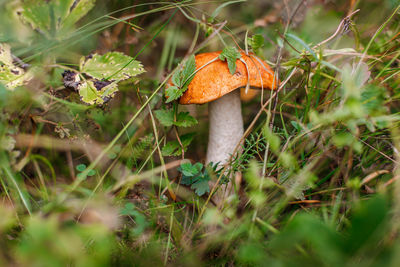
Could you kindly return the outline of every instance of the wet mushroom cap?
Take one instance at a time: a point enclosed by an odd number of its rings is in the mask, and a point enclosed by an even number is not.
[[[179,101],[180,104],[203,104],[217,99],[237,89],[246,87],[248,79],[248,75],[245,64],[238,59],[236,62],[236,70],[233,76],[230,72],[226,62],[219,59],[209,64],[198,71]],[[252,54],[248,56],[243,52],[241,52],[242,58],[246,63],[249,71],[250,81],[250,87],[260,89],[275,89],[277,84],[274,80],[274,73],[266,63]],[[198,54],[195,58],[196,66],[196,70],[218,57],[221,52],[213,52]]]

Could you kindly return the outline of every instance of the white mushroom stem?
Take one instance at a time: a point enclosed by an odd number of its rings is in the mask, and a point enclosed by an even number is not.
[[[231,156],[244,133],[241,109],[240,90],[235,90],[230,93],[225,95],[218,99],[209,103],[209,139],[206,160],[206,164],[211,162],[215,163],[220,162],[220,164],[226,164]]]

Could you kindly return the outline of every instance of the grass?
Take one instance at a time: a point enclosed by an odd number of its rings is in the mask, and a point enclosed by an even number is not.
[[[43,3],[0,0],[1,12],[0,21],[0,158],[0,265],[43,266],[130,266],[167,265],[190,266],[216,265],[261,266],[394,266],[398,265],[400,202],[399,165],[398,64],[399,4],[395,1],[338,1],[323,4],[298,1],[277,3],[242,1],[193,1],[167,2],[120,1],[98,2],[82,0],[90,10],[76,9],[67,1],[54,1]],[[188,110],[174,101],[167,104],[164,95],[165,84],[194,53],[221,50],[225,47],[250,48],[271,65],[280,81],[278,90],[261,92],[252,101],[242,103],[245,127],[241,154],[232,158],[224,170],[196,164],[204,162],[208,130],[207,105],[198,106],[195,111],[188,109],[196,119],[178,119],[178,115]],[[79,66],[81,60],[89,60],[112,51],[119,51],[130,57],[117,74],[128,71],[132,62],[140,61],[146,70],[144,74],[119,79],[100,88],[80,87],[84,81],[100,82]],[[206,188],[212,193],[198,194],[199,185],[182,184],[182,179],[226,179],[226,170],[235,174],[235,191],[217,207],[210,197],[220,186]],[[5,76],[9,68],[28,74],[14,87]],[[80,83],[67,87],[61,74],[67,70],[77,74]],[[65,3],[70,14],[63,17],[62,8],[53,3]],[[5,57],[6,46],[10,47],[13,57],[11,64]],[[116,78],[115,71],[101,82]],[[254,42],[260,35],[264,41],[263,45]],[[25,13],[16,13],[18,8],[25,8]],[[36,17],[38,11],[50,15]],[[191,166],[202,166],[199,171]]]

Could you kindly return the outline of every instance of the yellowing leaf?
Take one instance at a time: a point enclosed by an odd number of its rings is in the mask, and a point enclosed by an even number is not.
[[[93,78],[101,80],[111,80],[120,81],[125,80],[145,72],[144,68],[140,62],[135,60],[131,57],[119,52],[110,52],[103,55],[95,54],[87,58],[83,57],[80,64],[80,71],[84,73]]]
[[[10,45],[0,43],[0,83],[4,84],[7,89],[11,90],[15,88],[23,85],[30,80],[33,76],[31,72],[25,72],[25,70],[15,65],[14,65],[11,53]]]
[[[104,104],[110,100],[115,94],[118,91],[116,82],[107,82],[87,80],[81,83],[78,87],[80,97],[82,101],[90,105],[100,105]]]

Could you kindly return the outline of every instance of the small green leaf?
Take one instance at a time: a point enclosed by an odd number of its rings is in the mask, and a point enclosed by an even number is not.
[[[180,112],[177,116],[176,121],[174,124],[179,127],[190,127],[197,124],[198,122],[195,118],[190,115],[189,116],[189,112]]]
[[[193,165],[189,162],[185,163],[182,163],[178,169],[183,175],[188,176],[194,176],[198,174],[199,174],[203,167],[204,166],[200,163],[195,163],[197,164]]]
[[[181,88],[183,85],[182,71],[180,70],[179,72],[177,69],[173,75],[171,79],[172,79],[173,84],[178,88]]]
[[[168,127],[173,125],[174,123],[174,112],[171,108],[170,110],[158,110],[154,111],[156,117],[162,125]]]
[[[201,196],[207,192],[209,193],[210,191],[210,187],[207,179],[201,178],[203,179],[199,179],[194,183],[192,184],[191,189],[194,189],[196,194],[199,196]]]
[[[169,103],[177,99],[182,96],[182,94],[186,91],[188,86],[194,77],[195,69],[196,71],[195,58],[193,54],[185,63],[183,69],[177,70],[173,75],[171,79],[174,86],[169,86],[171,87],[166,88],[165,93],[168,99],[167,99],[166,103]]]
[[[181,147],[178,141],[176,140],[174,141],[168,142],[162,149],[162,154],[165,156],[177,156],[181,155],[182,151],[181,152]],[[189,133],[181,136],[180,137],[184,150],[185,151],[190,144],[194,137],[194,133]]]
[[[256,34],[257,35],[253,35],[250,39],[249,37],[249,44],[251,47],[253,51],[257,51],[259,49],[264,46],[264,39],[262,35]]]
[[[301,125],[297,122],[295,121],[291,121],[292,126],[298,131],[300,132],[302,129]]]
[[[166,88],[166,93],[165,91],[167,98],[166,103],[169,103],[177,99],[182,96],[183,92],[178,87],[174,86],[169,86],[171,87]]]
[[[180,145],[178,141],[171,141],[167,143],[166,143],[164,147],[162,149],[162,155],[165,156],[179,156],[181,153],[180,149]]]
[[[88,177],[95,175],[96,173],[96,171],[92,169],[90,169],[87,174],[87,176],[90,176]]]
[[[128,79],[136,76],[144,72],[146,72],[140,62],[135,60],[131,57],[119,52],[110,52],[103,55],[95,54],[89,57],[85,57],[81,58],[80,71],[84,73],[93,78],[101,80],[113,80],[120,81]]]
[[[219,58],[221,61],[225,61],[226,59],[228,66],[229,70],[232,75],[235,73],[236,69],[236,60],[242,57],[241,56],[241,55],[235,47],[225,47],[219,56]]]
[[[123,215],[135,215],[136,209],[135,211],[135,206],[134,204],[129,202],[130,203],[126,203],[124,207],[120,210],[120,214]]]
[[[80,164],[76,166],[76,170],[80,171],[78,172],[82,172],[86,169],[86,165],[84,164]]]

